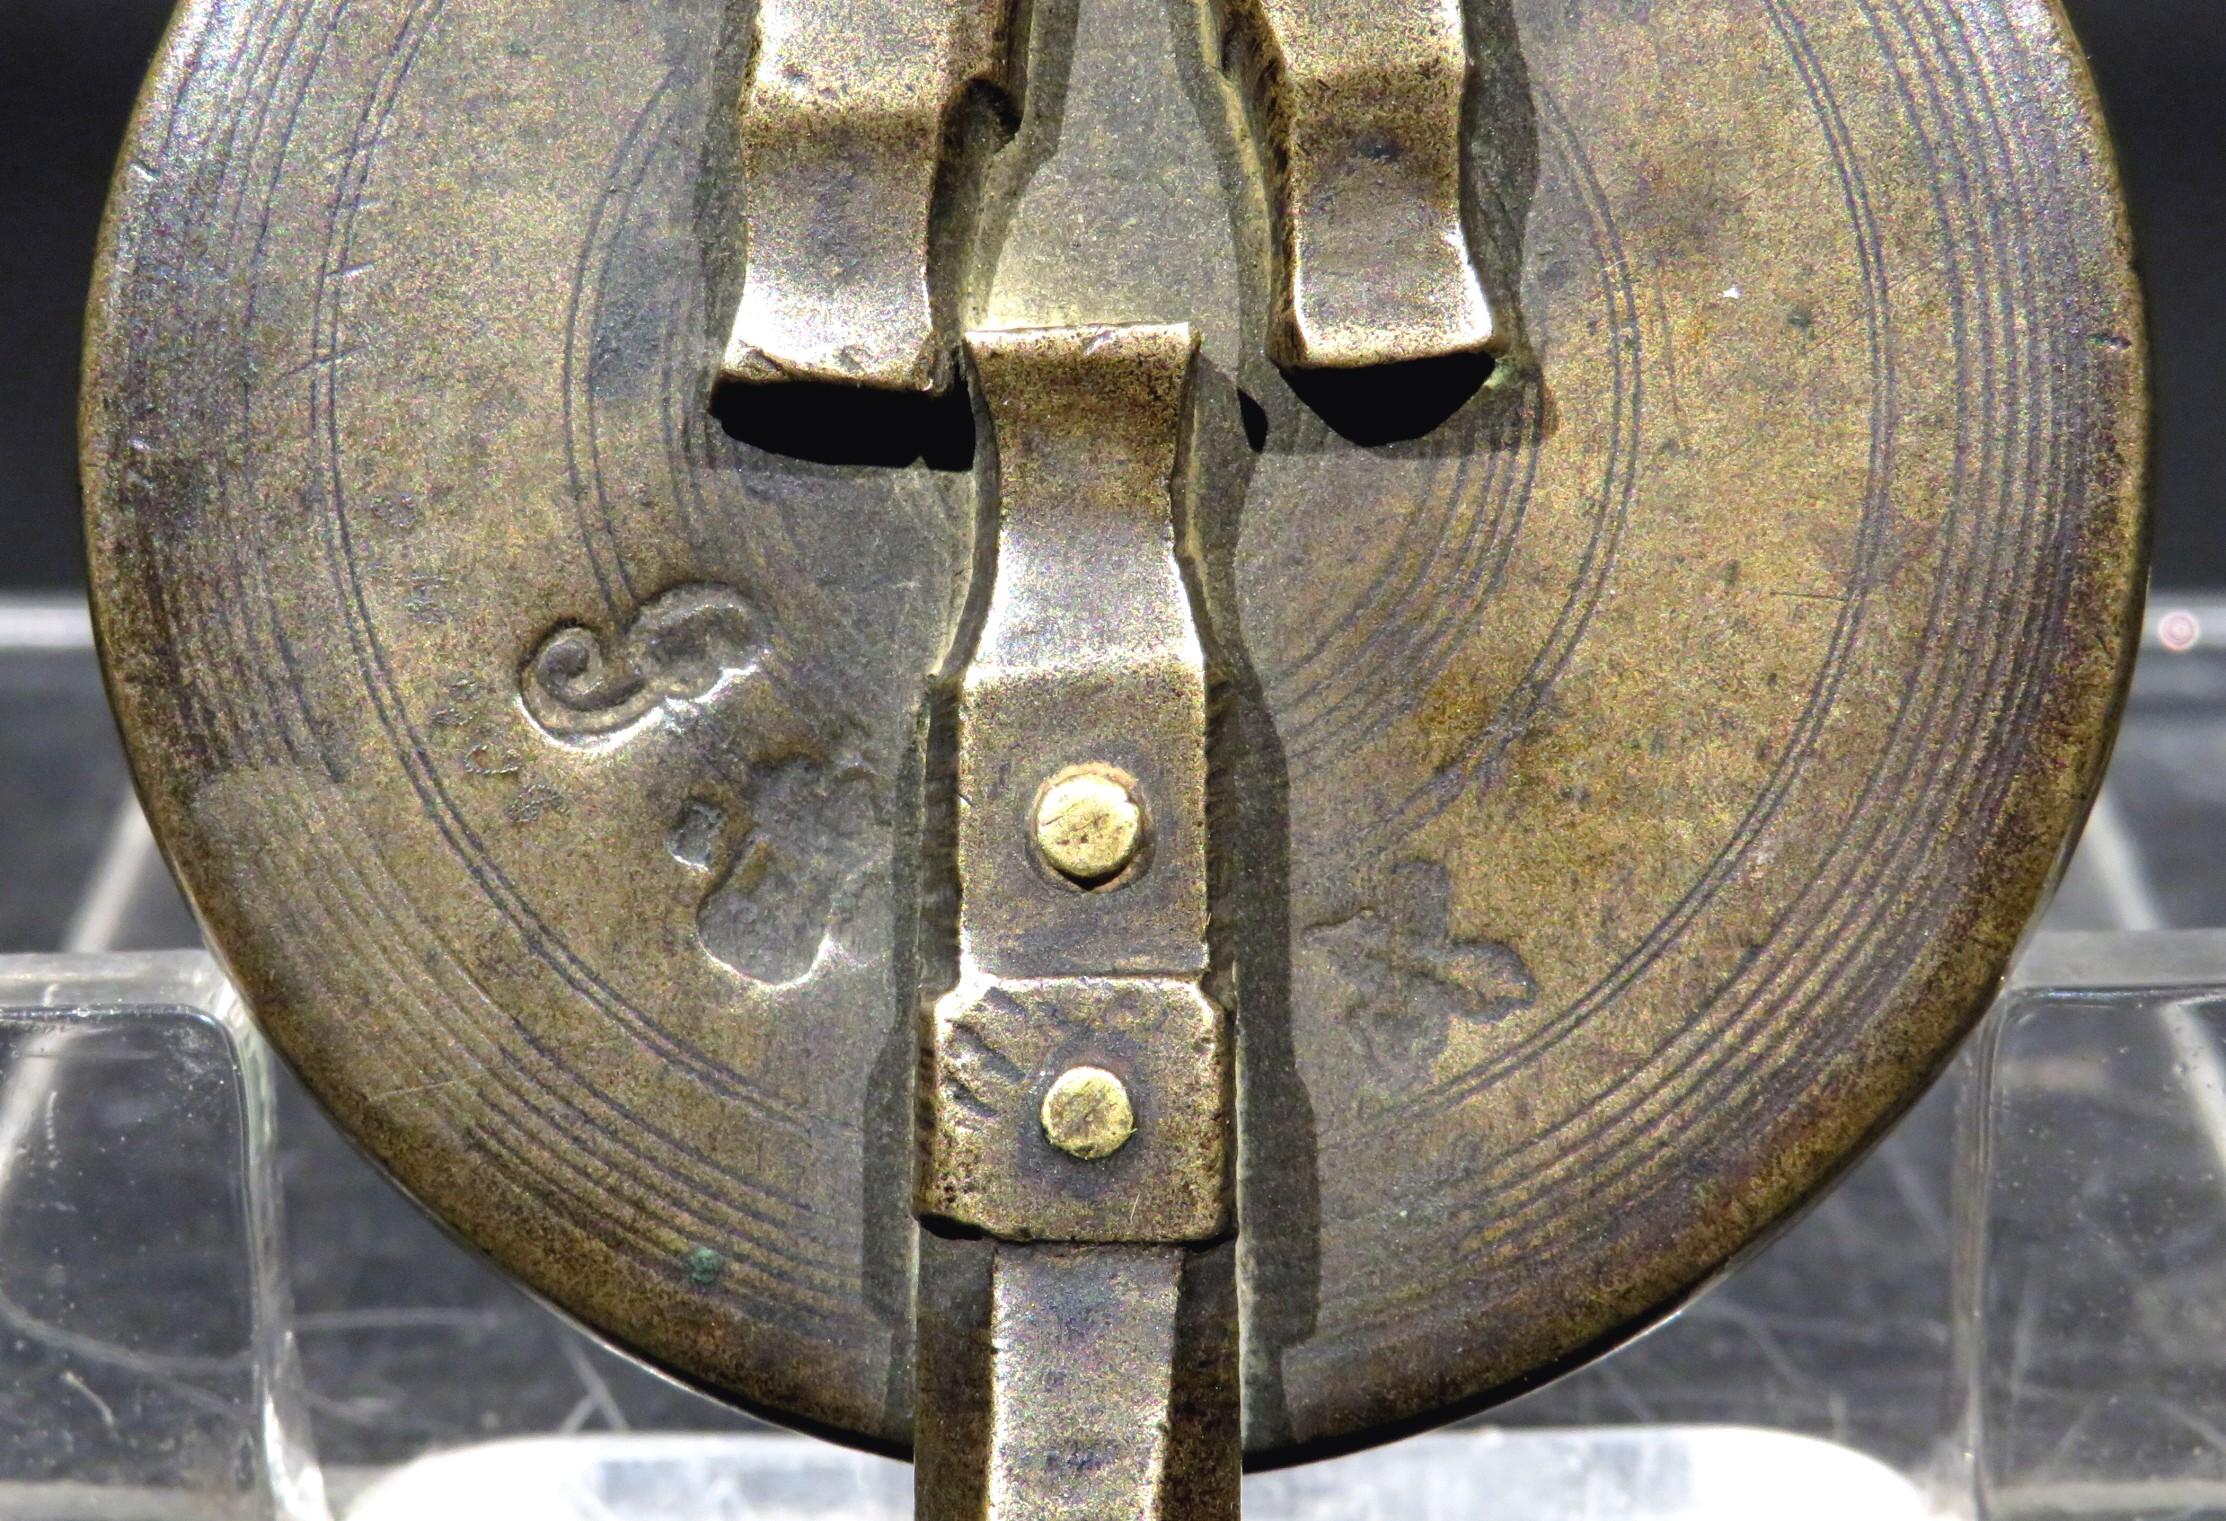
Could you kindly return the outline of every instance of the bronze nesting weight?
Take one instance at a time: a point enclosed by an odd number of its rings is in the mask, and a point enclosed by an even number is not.
[[[1915,1098],[1989,999],[2098,781],[2133,648],[2143,565],[2144,343],[2113,168],[2081,59],[2053,6],[2006,0],[191,0],[158,63],[118,178],[90,338],[84,427],[94,594],[115,701],[156,830],[262,1023],[335,1113],[423,1203],[548,1299],[659,1366],[772,1417],[918,1460],[923,1518],[1225,1517],[1239,1470],[1354,1446],[1503,1399],[1643,1328],[1789,1216]]]

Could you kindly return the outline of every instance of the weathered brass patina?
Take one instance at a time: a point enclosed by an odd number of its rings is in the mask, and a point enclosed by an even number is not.
[[[928,1230],[978,1233],[992,1243],[924,1258],[920,1313],[930,1315],[988,1262],[989,1306],[969,1322],[952,1317],[918,1356],[920,1403],[949,1406],[952,1420],[916,1449],[922,1521],[1023,1521],[1028,1518],[1206,1521],[1237,1514],[1241,1448],[1234,1299],[1232,1046],[1226,1013],[1208,997],[1211,673],[1196,590],[1179,542],[1197,341],[1188,325],[1019,329],[968,335],[971,370],[988,428],[982,559],[930,739],[947,724],[953,758],[949,839],[931,825],[921,855],[955,876],[954,984],[929,1007],[923,1027],[916,1210]],[[1152,848],[1122,864],[1092,857],[1086,883],[1045,865],[1066,849],[1036,777],[1118,783],[1099,806],[1150,811]]]
[[[1117,1074],[1090,1065],[1071,1068],[1052,1083],[1040,1108],[1044,1137],[1056,1148],[1080,1161],[1101,1161],[1119,1152],[1136,1133],[1135,1111],[1126,1087]]]
[[[661,1366],[771,1416],[922,1461],[923,1515],[1222,1514],[1238,1457],[1301,1459],[1501,1399],[1649,1324],[1790,1215],[1922,1091],[1989,997],[2098,781],[2131,653],[2142,577],[2143,336],[2108,144],[2061,16],[2026,0],[1217,0],[759,0],[191,0],[161,58],[120,171],[89,341],[85,436],[93,588],[113,693],[152,820],[251,1005],[330,1108],[421,1200],[544,1296]],[[1070,839],[1046,789],[1082,773],[1126,788]]]
[[[1441,358],[1484,350],[1499,337],[1470,235],[1469,166],[1464,159],[1474,92],[1464,0],[1214,0],[1220,7],[1223,57],[1245,96],[1271,218],[1276,286],[1267,344],[1276,363],[1294,367],[1349,368]]]
[[[882,389],[940,392],[948,385],[967,269],[977,254],[983,166],[1020,117],[1030,0],[756,0],[743,44],[748,58],[739,141],[745,275],[721,373],[732,382],[844,382]],[[1270,214],[1275,297],[1266,342],[1276,363],[1298,368],[1354,368],[1476,353],[1500,336],[1471,241],[1473,171],[1464,154],[1476,85],[1462,0],[1191,0],[1210,9],[1221,65],[1240,90]],[[1073,62],[1062,55],[1045,62],[1056,73]]]
[[[960,279],[973,230],[980,168],[1017,106],[1020,30],[1027,0],[762,0],[748,7],[748,82],[742,97],[739,184],[744,188],[741,238],[748,259],[722,371],[728,380],[849,382],[882,389],[941,392],[949,383],[956,344]]]
[[[1070,881],[1085,887],[1101,887],[1119,879],[1137,859],[1145,839],[1144,818],[1133,781],[1104,766],[1087,765],[1070,769],[1048,783],[1037,801],[1035,820],[1036,842],[1046,862]]]

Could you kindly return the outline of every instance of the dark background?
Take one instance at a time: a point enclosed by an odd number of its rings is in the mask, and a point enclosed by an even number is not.
[[[171,6],[168,0],[0,0],[0,588],[65,588],[78,582],[74,415],[82,305],[106,181],[137,86]],[[2115,125],[2140,235],[2151,303],[2159,408],[2156,581],[2171,588],[2226,587],[2226,517],[2213,509],[2213,492],[2226,476],[2226,369],[2212,359],[2226,328],[2226,279],[2218,272],[2226,211],[2226,0],[2071,0],[2069,8],[2091,53]]]

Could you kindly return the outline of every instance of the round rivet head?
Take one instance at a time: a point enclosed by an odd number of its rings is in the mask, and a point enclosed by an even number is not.
[[[1135,1133],[1135,1116],[1128,1092],[1119,1077],[1103,1069],[1085,1066],[1066,1071],[1052,1086],[1042,1104],[1041,1119],[1045,1136],[1054,1147],[1082,1161],[1096,1161],[1109,1157],[1123,1148]]]
[[[1046,861],[1063,876],[1081,886],[1100,886],[1123,874],[1134,861],[1144,841],[1143,811],[1129,786],[1102,770],[1080,769],[1053,779],[1039,798],[1035,819],[1036,843]]]

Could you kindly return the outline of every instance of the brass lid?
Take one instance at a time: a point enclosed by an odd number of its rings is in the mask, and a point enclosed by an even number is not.
[[[1031,109],[992,189],[1031,213],[980,230],[972,316],[1192,320],[1205,338],[1192,530],[1217,628],[1235,633],[1214,944],[1240,1037],[1246,1446],[1263,1463],[1355,1444],[1512,1394],[1656,1319],[1807,1200],[1917,1095],[1986,1003],[2098,780],[2131,655],[2142,579],[2143,322],[2108,147],[2080,60],[2054,8],[2004,0],[1475,0],[1477,256],[1506,329],[1500,362],[1293,381],[1268,361],[1265,230],[1232,99],[1188,8],[1149,0],[1038,5]],[[964,400],[706,398],[732,313],[732,110],[745,49],[726,0],[192,0],[159,62],[119,172],[89,347],[85,441],[93,588],[114,697],[156,830],[261,1022],[335,1113],[423,1203],[550,1301],[670,1371],[779,1419],[894,1452],[910,1443],[911,1146],[924,683],[945,655],[971,566],[975,492]]]

